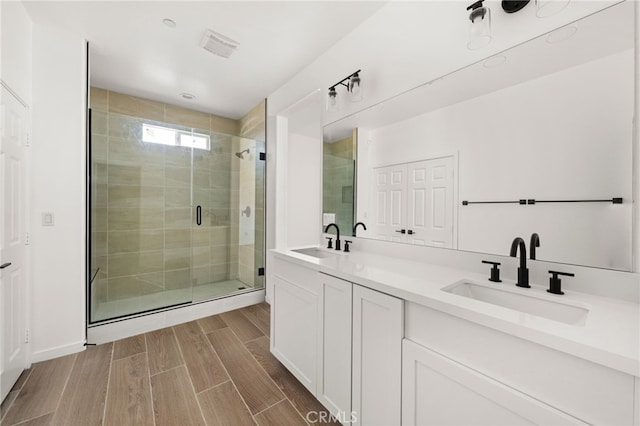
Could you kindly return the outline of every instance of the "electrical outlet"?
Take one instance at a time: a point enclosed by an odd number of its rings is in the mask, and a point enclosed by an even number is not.
[[[51,212],[43,212],[42,215],[42,226],[54,226],[54,214]]]
[[[324,213],[323,216],[323,226],[325,226],[335,222],[335,213]]]

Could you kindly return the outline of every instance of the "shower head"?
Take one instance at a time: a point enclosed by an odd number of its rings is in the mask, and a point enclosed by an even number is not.
[[[241,159],[244,159],[244,153],[246,152],[248,155],[250,152],[250,150],[248,148],[239,152],[235,153],[235,157],[236,156]]]

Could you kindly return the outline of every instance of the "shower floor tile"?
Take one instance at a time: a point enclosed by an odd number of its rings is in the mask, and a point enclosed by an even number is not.
[[[238,280],[227,280],[212,283],[204,284],[193,287],[170,290],[106,302],[99,302],[92,313],[93,322],[129,315],[184,303],[204,301],[239,293],[251,291],[255,288],[249,286]]]

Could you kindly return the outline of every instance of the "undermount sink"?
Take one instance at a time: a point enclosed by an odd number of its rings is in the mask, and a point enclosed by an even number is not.
[[[331,257],[337,254],[315,247],[306,248],[296,249],[290,250],[293,252],[310,256],[318,258],[326,258]]]
[[[525,294],[529,290],[504,287],[506,284],[480,284],[463,280],[443,288],[442,291],[510,309],[521,312],[572,325],[584,325],[589,312],[588,306],[574,302],[555,300],[558,296],[531,294]]]

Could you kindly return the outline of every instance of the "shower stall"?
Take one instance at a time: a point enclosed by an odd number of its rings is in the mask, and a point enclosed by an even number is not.
[[[99,89],[92,88],[89,154],[89,265],[88,314],[89,324],[99,324],[112,320],[262,289],[264,285],[264,162],[261,157],[265,147],[264,139],[242,137],[241,125],[233,125],[232,120]],[[219,132],[221,119],[225,132]]]

